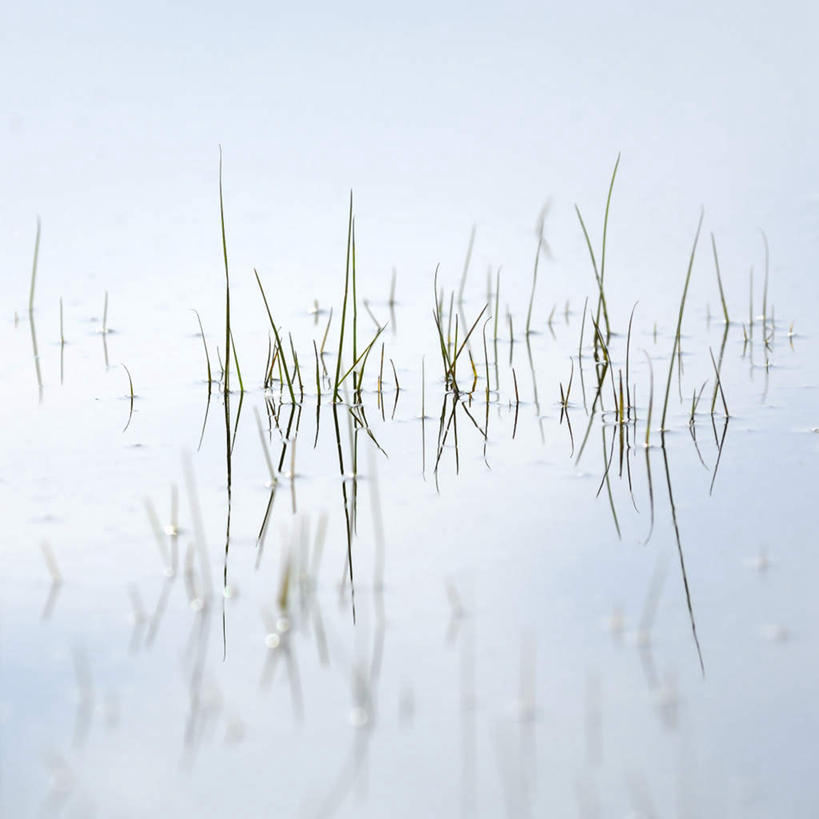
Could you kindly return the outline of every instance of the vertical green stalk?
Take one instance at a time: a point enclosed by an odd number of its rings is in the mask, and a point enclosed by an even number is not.
[[[341,325],[339,343],[339,348],[337,354],[337,362],[334,386],[334,402],[339,402],[339,389],[341,370],[341,364],[343,349],[344,334],[349,285],[351,241],[352,239],[353,207],[353,194],[351,189],[350,195],[348,225],[347,249],[345,275],[345,284],[342,311]]]
[[[296,402],[291,379],[285,356],[284,350],[277,327],[273,319],[259,275],[255,267],[253,271],[260,289],[263,300],[276,341],[279,365],[280,379],[281,383],[282,369],[282,365],[284,369],[283,375],[286,380],[292,402],[295,406]]]
[[[618,156],[613,171],[608,192],[604,217],[603,235],[601,257],[600,274],[601,282],[604,282],[606,253],[607,237],[607,228],[610,209],[610,205],[616,176],[621,156],[618,152]]]
[[[320,407],[321,400],[321,389],[320,376],[319,355],[317,346],[315,340],[313,340],[316,368],[316,378],[317,398],[317,402]]]
[[[527,314],[525,333],[527,337],[531,334],[531,319],[533,307],[537,278],[539,260],[543,243],[543,227],[542,222],[539,226],[537,245],[534,263],[532,287],[530,297]]]
[[[209,358],[209,355],[204,332],[200,316],[197,310],[193,308],[193,311],[196,315],[205,352],[207,372],[208,388],[209,395],[211,390],[212,376],[211,366]]]
[[[230,334],[231,345],[238,379],[240,387],[240,392],[244,394],[243,382],[237,353],[235,343],[232,332]]]
[[[711,232],[711,239],[714,258],[717,278],[720,296],[722,306],[726,325],[730,324],[730,322],[721,276],[714,234]]]
[[[39,249],[41,233],[41,221],[39,215],[37,218],[37,222],[33,260],[30,288],[29,305],[28,309],[30,314],[33,312],[34,299],[36,276],[38,263]]]
[[[670,387],[674,366],[675,358],[680,341],[681,328],[685,303],[695,256],[696,249],[705,212],[701,210],[697,228],[693,243],[682,296],[680,306],[674,344],[672,351],[661,423],[661,430],[665,430],[665,425],[670,391]]]
[[[649,366],[650,380],[650,386],[648,408],[647,412],[645,444],[646,448],[649,446],[654,394],[654,382],[653,367],[648,353],[644,350],[644,353]]]
[[[749,332],[752,338],[753,336],[754,317],[753,312],[753,288],[754,272],[753,265],[750,269],[749,278]]]
[[[351,250],[352,256],[352,284],[353,306],[353,361],[356,361],[358,357],[357,346],[357,298],[356,275],[356,253],[355,230],[355,219],[353,219],[352,224]]]
[[[222,173],[222,150],[220,145],[219,150],[219,192],[221,231],[226,281],[226,336],[225,347],[226,353],[224,367],[224,393],[226,397],[229,393],[229,372],[231,341],[230,318],[230,300],[228,254],[227,253],[223,198]]]

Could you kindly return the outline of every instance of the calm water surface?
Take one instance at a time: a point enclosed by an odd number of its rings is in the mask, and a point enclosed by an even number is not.
[[[16,312],[7,308],[2,325],[3,570],[0,582],[0,804],[4,815],[128,816],[349,815],[809,816],[819,802],[812,771],[819,725],[814,501],[818,442],[816,342],[798,322],[800,268],[776,265],[762,322],[762,240],[723,272],[734,324],[723,324],[707,236],[701,238],[683,329],[681,371],[674,370],[664,447],[659,424],[690,235],[669,251],[655,286],[631,283],[623,249],[609,269],[612,370],[625,376],[627,319],[636,300],[628,377],[636,391],[636,421],[618,425],[608,375],[593,417],[596,382],[590,320],[578,358],[584,299],[596,290],[577,227],[549,237],[564,253],[542,257],[531,336],[524,335],[531,270],[521,265],[501,271],[498,332],[486,325],[487,360],[479,325],[458,363],[460,402],[444,389],[435,325],[432,269],[400,272],[391,309],[389,271],[360,266],[358,283],[358,350],[389,320],[367,365],[360,405],[331,404],[327,376],[317,401],[314,352],[334,308],[324,361],[333,377],[344,271],[291,280],[285,271],[261,270],[276,319],[293,335],[303,374],[304,401],[294,407],[280,381],[262,390],[269,326],[253,277],[245,266],[233,269],[233,326],[246,392],[240,396],[235,370],[228,407],[215,383],[209,399],[202,346],[191,306],[201,309],[214,371],[225,331],[218,254],[207,276],[183,274],[165,287],[112,286],[105,335],[102,331],[103,289],[93,279],[61,279],[54,259],[41,267],[34,314],[26,312],[24,273]],[[458,321],[461,340],[495,287],[473,263]],[[440,271],[445,317],[462,272],[457,262]],[[730,419],[719,398],[710,414],[715,378],[709,350],[718,358]],[[756,264],[754,327],[750,334],[747,265]],[[651,360],[654,382],[651,446],[644,447]],[[560,389],[573,378],[567,416],[561,413]],[[343,200],[334,247],[343,247]],[[384,344],[383,390],[377,391],[382,340]],[[60,344],[59,297],[63,298],[64,345]],[[691,425],[692,394],[702,391]],[[565,287],[567,267],[581,272]]]

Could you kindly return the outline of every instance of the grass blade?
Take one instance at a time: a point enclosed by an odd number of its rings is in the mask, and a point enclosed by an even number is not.
[[[704,215],[704,210],[701,211],[691,251],[679,312],[674,344],[672,351],[661,423],[661,430],[665,430],[665,425],[672,377],[676,355],[679,346],[682,321],[687,293],[690,281],[696,250]]]
[[[38,263],[39,249],[41,234],[41,221],[39,216],[37,216],[37,223],[35,241],[32,269],[30,287],[29,304],[28,308],[30,315],[33,311],[36,276]]]

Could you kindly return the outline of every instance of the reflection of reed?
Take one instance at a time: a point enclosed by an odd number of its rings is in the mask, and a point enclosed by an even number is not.
[[[47,597],[41,613],[41,620],[45,621],[49,619],[52,613],[62,586],[62,576],[52,549],[48,542],[44,541],[41,544],[41,551],[51,578],[51,583]]]
[[[665,444],[664,435],[662,435],[662,452],[671,509],[676,542],[682,576],[688,612],[693,636],[697,652],[699,663],[703,676],[706,674],[700,645],[697,634],[692,602],[684,558],[673,495],[667,452]]]
[[[356,619],[355,608],[355,588],[352,549],[353,519],[350,507],[347,489],[347,478],[345,474],[343,453],[338,416],[338,403],[334,402],[332,408],[341,485],[344,514],[347,551],[346,556],[346,568],[349,578],[351,594],[351,603],[353,623]]]
[[[37,341],[35,323],[33,312],[29,312],[29,321],[35,371],[38,388],[38,400],[41,404],[43,397],[43,385]]]

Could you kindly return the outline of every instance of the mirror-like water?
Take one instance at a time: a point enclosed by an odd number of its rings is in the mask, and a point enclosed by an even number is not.
[[[358,816],[811,817],[819,811],[814,757],[819,733],[815,519],[819,417],[819,353],[814,332],[819,248],[815,16],[803,3],[648,6],[644,4],[357,4],[120,5],[84,0],[63,9],[8,3],[0,7],[0,67],[5,82],[0,127],[0,351],[0,815],[88,817]],[[232,340],[228,346],[217,174],[222,144]],[[344,304],[349,185],[355,186],[356,281]],[[700,207],[705,209],[677,346],[678,314]],[[617,151],[623,151],[606,224],[606,196]],[[42,219],[35,286],[29,290],[38,213]],[[731,323],[725,324],[715,254]],[[229,359],[230,394],[219,381]]]
[[[229,402],[217,381],[208,386],[199,324],[187,307],[110,297],[97,306],[64,297],[62,344],[58,311],[38,307],[3,326],[5,498],[2,598],[3,799],[12,815],[65,810],[72,815],[221,815],[231,810],[307,815],[379,814],[389,804],[402,815],[498,814],[737,815],[806,814],[815,796],[807,779],[816,724],[815,599],[810,507],[816,475],[814,351],[784,317],[768,311],[724,325],[711,260],[700,246],[693,291],[711,298],[687,304],[676,367],[668,380],[676,317],[652,315],[613,312],[607,346],[603,316],[595,333],[596,290],[587,304],[561,298],[527,322],[529,274],[469,278],[459,307],[460,275],[440,275],[437,307],[430,274],[423,285],[398,277],[392,304],[389,278],[358,272],[356,299],[349,293],[342,374],[378,331],[358,393],[351,374],[332,403],[341,306],[333,294],[295,300],[274,275],[262,277],[282,324],[296,404],[270,353],[276,348],[262,299],[242,282],[233,289],[232,323],[245,392],[240,392],[234,358]],[[206,312],[206,337],[214,380],[225,349],[218,310]],[[456,362],[457,387],[446,388],[436,321]],[[659,433],[666,384],[670,395],[666,435]],[[41,272],[39,299],[56,291]],[[547,275],[554,263],[544,251],[538,273]],[[467,336],[487,300],[490,308]]]

